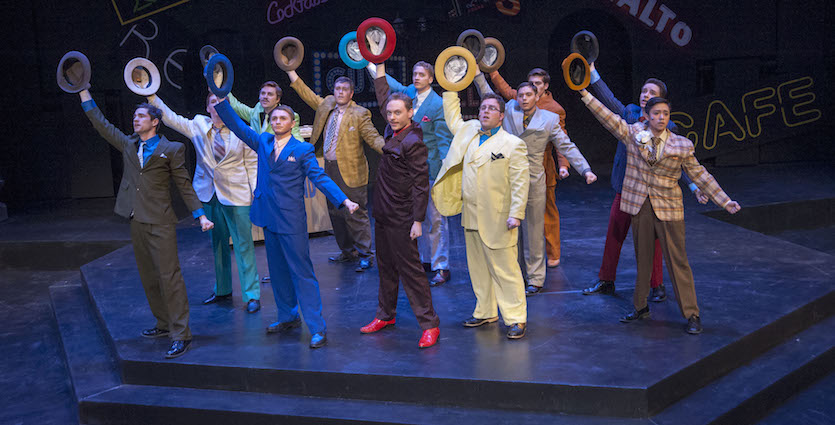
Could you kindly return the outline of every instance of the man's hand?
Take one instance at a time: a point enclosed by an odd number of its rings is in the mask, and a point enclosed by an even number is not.
[[[591,171],[587,171],[585,175],[586,183],[589,184],[593,183],[597,180],[597,176],[592,172]]]
[[[346,199],[343,203],[343,204],[348,210],[350,214],[353,214],[359,207],[359,205],[346,198]]]
[[[581,97],[585,97],[588,93],[588,92],[586,89],[582,89],[577,92],[579,93]]]
[[[568,168],[564,167],[560,167],[559,169],[559,173],[560,179],[564,179],[568,177],[569,176],[569,172]]]
[[[596,67],[595,69],[595,62],[592,62],[589,64],[590,68],[590,72],[591,72],[595,71]]]
[[[519,227],[521,223],[519,219],[513,217],[509,217],[506,222],[508,231],[518,227]]]
[[[201,226],[201,231],[205,232],[214,228],[214,223],[208,219],[204,214],[199,217],[199,221]]]
[[[741,209],[740,205],[735,201],[730,201],[724,206],[725,210],[731,214],[735,214],[737,212]]]
[[[700,204],[705,204],[709,201],[709,197],[703,193],[700,189],[697,188],[697,189],[692,192]]]
[[[287,74],[291,83],[295,82],[299,77],[298,76],[297,72],[294,70],[290,71],[286,71]]]
[[[410,234],[410,240],[414,240],[419,237],[422,236],[422,223],[420,222],[415,221],[411,227]]]
[[[85,89],[80,92],[79,93],[80,98],[82,103],[88,101],[92,99],[91,95],[88,89]]]

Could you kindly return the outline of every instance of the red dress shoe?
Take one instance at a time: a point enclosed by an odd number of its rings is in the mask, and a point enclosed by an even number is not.
[[[426,348],[432,346],[436,344],[439,337],[440,331],[438,327],[424,330],[422,336],[419,341],[419,348]]]
[[[360,329],[361,333],[367,334],[377,332],[390,325],[395,325],[395,318],[389,321],[385,321],[375,318],[372,322],[365,326]]]

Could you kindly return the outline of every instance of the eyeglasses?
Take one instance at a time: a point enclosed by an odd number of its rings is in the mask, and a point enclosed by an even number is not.
[[[481,105],[479,108],[480,111],[499,112],[499,109],[496,107],[492,105]]]

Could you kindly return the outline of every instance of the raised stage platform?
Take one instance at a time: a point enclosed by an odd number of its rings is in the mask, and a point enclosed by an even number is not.
[[[634,324],[620,324],[617,319],[630,309],[635,274],[631,239],[625,243],[614,296],[582,296],[579,291],[597,276],[612,193],[605,180],[588,187],[573,180],[559,186],[558,205],[562,216],[562,266],[548,270],[545,293],[528,298],[529,329],[526,338],[512,342],[504,337],[506,329],[497,323],[474,329],[462,328],[460,321],[470,316],[474,302],[465,262],[464,242],[459,219],[453,219],[450,225],[452,282],[433,289],[434,305],[441,319],[441,340],[437,346],[419,351],[417,341],[421,334],[403,293],[398,306],[397,326],[372,335],[361,335],[358,329],[373,318],[377,302],[377,268],[357,274],[352,267],[329,263],[326,258],[337,250],[332,236],[311,239],[311,253],[321,289],[328,328],[328,346],[314,351],[306,346],[309,338],[306,328],[285,335],[265,335],[265,327],[277,318],[269,283],[262,286],[262,311],[250,316],[241,301],[203,307],[200,302],[214,287],[209,237],[189,225],[179,231],[180,258],[190,300],[193,347],[181,358],[163,360],[168,342],[139,337],[139,330],[153,325],[129,245],[81,267],[81,283],[51,288],[54,307],[83,423],[550,423],[550,424],[753,424],[771,408],[835,367],[835,261],[830,253],[809,249],[770,235],[811,226],[830,231],[835,221],[835,173],[822,167],[814,185],[801,184],[808,176],[785,171],[783,186],[794,179],[798,186],[782,193],[760,189],[755,183],[758,172],[769,173],[771,180],[780,170],[737,173],[731,168],[714,173],[728,194],[744,206],[735,225],[711,217],[732,220],[686,199],[687,251],[693,268],[705,332],[697,337],[687,334],[671,288],[666,302],[651,305],[652,320]],[[774,221],[774,210],[789,223],[794,216],[800,225]],[[259,247],[259,272],[266,273],[262,247]]]

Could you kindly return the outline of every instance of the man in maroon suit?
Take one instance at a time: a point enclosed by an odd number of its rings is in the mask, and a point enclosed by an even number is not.
[[[421,262],[416,238],[421,236],[429,196],[428,151],[422,140],[422,130],[419,124],[412,121],[414,113],[411,97],[401,93],[391,94],[385,75],[384,65],[379,64],[375,86],[378,102],[388,123],[384,134],[385,144],[382,149],[383,153],[379,163],[374,194],[374,208],[376,253],[380,279],[378,308],[374,321],[360,329],[362,333],[372,333],[394,324],[397,303],[398,285],[401,280],[413,311],[423,331],[418,347],[424,348],[434,345],[439,337],[439,319],[433,308],[430,287]]]

